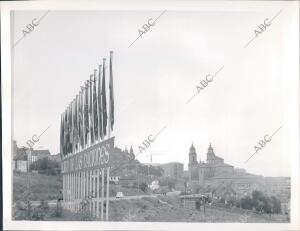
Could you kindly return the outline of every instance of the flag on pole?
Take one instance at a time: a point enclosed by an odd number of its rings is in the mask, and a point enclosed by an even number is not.
[[[76,113],[77,123],[76,127],[77,125],[77,151],[79,151],[80,143],[80,135],[79,131],[80,133],[79,118],[79,104],[80,96],[79,93],[76,97],[76,102],[77,108]]]
[[[63,126],[64,130],[64,140],[63,151],[64,155],[67,155],[68,139],[68,129],[67,125],[68,127],[67,120],[67,110],[69,109],[66,109],[65,113],[64,111],[64,128]]]
[[[110,51],[110,66],[109,64],[110,72],[110,73],[109,91],[110,99],[109,110],[110,122],[109,127],[110,125],[111,130],[113,130],[114,122],[114,99],[113,82],[113,78],[112,65],[113,51]]]
[[[81,148],[84,148],[84,132],[83,134],[84,129],[84,125],[83,121],[84,123],[83,116],[83,89],[81,86],[81,90],[79,96],[79,136],[80,140]]]
[[[105,68],[106,59],[104,57],[103,62],[103,70],[102,87],[102,103],[103,117],[102,115],[103,123],[103,132],[104,136],[106,135],[107,121],[107,114],[106,97],[106,92],[105,75],[105,70],[106,66]]]
[[[73,149],[74,135],[73,137],[74,132],[73,127],[73,100],[70,105],[70,116],[69,114],[70,118],[69,128],[70,136],[70,145],[69,152],[72,153]]]
[[[94,142],[94,134],[93,130],[94,125],[93,110],[93,93],[92,89],[93,91],[92,85],[93,87],[93,81],[92,79],[93,75],[90,75],[90,79],[89,92],[89,109],[90,125],[90,134],[91,144],[95,143]]]
[[[93,117],[94,126],[93,130],[94,132],[94,136],[95,140],[98,140],[98,118],[97,101],[97,96],[96,85],[97,79],[96,75],[97,71],[95,68],[94,73],[93,90],[93,115],[94,119]]]
[[[89,122],[88,105],[88,85],[86,81],[85,85],[85,89],[84,104],[84,131],[85,145],[87,145],[88,141],[87,143],[87,139],[89,132]]]
[[[75,151],[79,150],[78,149],[78,139],[79,141],[78,136],[78,95],[76,95],[75,102],[74,120],[74,124],[75,138]]]
[[[63,147],[64,143],[64,132],[63,134],[64,130],[64,126],[63,113],[61,116],[60,134],[60,154],[62,158],[64,155]]]
[[[98,127],[99,137],[102,141],[103,137],[103,129],[102,122],[103,124],[102,115],[103,117],[102,112],[103,114],[102,109],[102,105],[101,88],[101,79],[102,65],[99,65],[98,80]]]
[[[70,145],[71,143],[70,138],[71,124],[70,126],[71,121],[70,114],[70,103],[67,110],[67,130],[66,128],[67,132],[67,138],[66,143],[67,141],[67,148],[66,146],[67,152],[68,155],[70,152]]]

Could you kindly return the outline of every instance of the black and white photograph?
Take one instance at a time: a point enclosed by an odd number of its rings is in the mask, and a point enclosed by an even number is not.
[[[126,1],[122,2],[96,1],[47,1],[1,2],[1,70],[2,138],[2,184],[3,230],[262,230],[299,230],[299,2],[293,1],[171,1]]]

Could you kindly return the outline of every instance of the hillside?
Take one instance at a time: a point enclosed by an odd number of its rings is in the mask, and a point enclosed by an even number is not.
[[[193,206],[181,207],[178,197],[174,196],[157,196],[155,197],[148,197],[126,200],[116,200],[110,202],[109,221],[152,222],[204,222],[209,223],[220,222],[260,223],[281,223],[288,222],[288,215],[276,214],[269,215],[265,214],[260,214],[247,210],[236,208],[232,209],[206,205],[205,214],[202,207],[200,210],[195,210]],[[62,217],[56,218],[52,218],[49,220],[57,220],[61,221],[66,220],[78,221],[83,220],[98,220],[100,219],[93,218],[86,213],[74,213],[64,210]]]
[[[56,176],[48,175],[44,175],[36,173],[30,173],[29,177],[30,181],[30,199],[35,201],[40,200],[53,200],[58,199],[59,193],[62,189],[62,179],[61,175]],[[23,200],[26,198],[27,184],[27,173],[21,173],[13,172],[13,201],[19,200]]]
[[[130,200],[111,201],[110,206],[110,216],[113,221],[134,221],[145,222],[149,221],[162,222],[248,222],[246,223],[257,222],[263,223],[266,222],[288,222],[286,215],[277,214],[271,216],[264,214],[257,214],[251,211],[240,209],[227,209],[216,207],[211,207],[207,206],[204,214],[202,207],[200,211],[194,209],[194,207],[187,207],[185,208],[181,207],[177,197],[167,196],[159,196],[155,198],[149,198]]]

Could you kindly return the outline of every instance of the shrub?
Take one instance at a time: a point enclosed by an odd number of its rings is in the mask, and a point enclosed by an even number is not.
[[[41,174],[52,175],[56,175],[60,174],[60,166],[58,162],[53,160],[51,160],[46,157],[42,159],[40,159],[36,161],[30,165],[30,170],[34,170]]]
[[[264,194],[264,193],[257,190],[256,190],[252,192],[252,197],[247,196],[243,198],[241,198],[241,206],[243,209],[247,209],[251,210],[254,209],[259,212],[272,213],[280,213],[281,209],[280,202],[280,200],[273,196],[271,198]]]
[[[139,186],[139,187],[143,192],[147,192],[148,188],[148,185],[145,183],[141,183]]]
[[[53,211],[51,215],[51,217],[62,217],[63,213],[63,209],[61,203],[57,203],[57,205]]]

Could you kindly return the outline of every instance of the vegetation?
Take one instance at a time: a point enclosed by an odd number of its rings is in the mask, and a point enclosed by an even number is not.
[[[32,172],[32,170],[36,171],[41,174],[52,175],[59,175],[61,170],[60,171],[60,166],[58,162],[53,160],[51,160],[46,157],[45,158],[39,159],[30,165],[30,169]]]
[[[169,191],[173,191],[171,190],[174,189],[176,184],[176,179],[174,179],[170,177],[161,177],[159,180],[159,185],[162,186],[168,186]]]
[[[252,197],[248,196],[241,198],[240,203],[240,204],[243,209],[254,210],[261,213],[279,213],[281,212],[281,208],[280,201],[279,199],[273,196],[269,197],[263,193],[259,191],[256,190],[252,192]]]
[[[46,176],[48,175],[30,173],[27,179],[27,173],[20,173],[14,172],[13,179],[13,200],[15,201],[19,200],[26,201],[28,196],[27,189],[27,181],[29,178],[29,183],[30,193],[29,195],[31,200],[56,200],[60,197],[60,192],[62,189],[62,179],[61,175],[54,176],[52,175]]]

